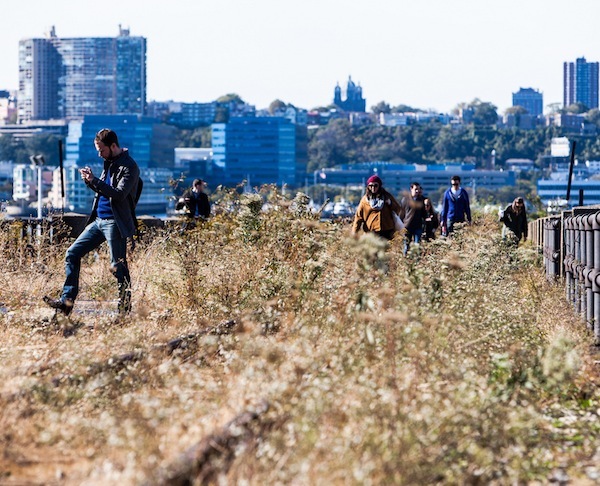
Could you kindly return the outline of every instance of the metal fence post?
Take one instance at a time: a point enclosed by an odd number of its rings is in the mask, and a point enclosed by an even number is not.
[[[564,219],[564,260],[565,282],[565,286],[566,298],[569,303],[573,305],[575,302],[575,290],[573,270],[575,259],[573,217],[567,215]]]
[[[563,273],[561,269],[562,268],[561,255],[562,251],[561,246],[562,237],[561,224],[561,217],[555,217],[550,220],[550,227],[551,231],[550,236],[552,243],[551,263],[552,269],[552,273],[555,277],[559,277]]]
[[[585,288],[583,280],[583,261],[585,258],[585,232],[583,229],[583,218],[581,213],[573,218],[574,222],[575,248],[575,266],[573,276],[575,279],[575,296],[576,300],[575,309],[579,314],[585,313]]]
[[[596,343],[600,345],[600,211],[593,214],[592,223],[592,227],[594,235],[593,259],[594,263],[594,268],[591,275],[592,281],[592,287],[594,304],[593,317],[593,321],[592,325]]]
[[[582,220],[585,233],[585,255],[583,273],[585,292],[585,298],[586,310],[585,315],[586,323],[589,329],[593,330],[593,322],[594,302],[591,279],[590,276],[594,269],[594,242],[593,221],[596,216],[592,213],[583,216]]]

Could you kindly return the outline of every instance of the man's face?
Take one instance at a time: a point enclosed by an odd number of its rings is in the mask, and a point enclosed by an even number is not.
[[[106,160],[112,160],[113,158],[113,151],[111,147],[106,145],[100,141],[95,141],[95,146],[97,150],[99,157],[100,157]]]
[[[411,187],[411,194],[413,198],[421,195],[422,194],[422,190],[421,186],[416,185]]]

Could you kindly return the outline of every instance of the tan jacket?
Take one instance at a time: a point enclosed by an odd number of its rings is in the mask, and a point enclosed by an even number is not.
[[[372,209],[366,195],[363,196],[357,208],[353,224],[353,232],[358,232],[361,228],[367,232],[374,232],[394,230],[395,226],[392,215],[392,211],[399,213],[401,209],[400,205],[394,197],[386,191],[384,191],[385,201],[384,207],[379,211]]]

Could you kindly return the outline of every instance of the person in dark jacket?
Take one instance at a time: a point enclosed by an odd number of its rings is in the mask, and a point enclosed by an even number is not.
[[[438,214],[433,207],[431,200],[425,197],[424,202],[425,216],[423,228],[423,240],[428,241],[435,239],[437,230],[439,226],[439,218]]]
[[[406,230],[404,237],[404,254],[406,255],[412,242],[419,244],[421,241],[423,229],[423,224],[425,216],[423,192],[420,184],[413,181],[410,185],[410,194],[402,198],[400,203],[401,209],[399,214],[404,223]]]
[[[206,183],[201,179],[195,179],[193,182],[192,187],[184,192],[183,197],[183,203],[185,206],[187,215],[192,218],[201,218],[206,219],[210,216],[211,208],[210,202],[207,195],[204,191]]]
[[[455,223],[460,223],[465,222],[471,223],[471,215],[469,197],[467,191],[460,186],[461,180],[460,176],[454,175],[451,179],[451,187],[445,191],[442,203],[441,221],[442,229],[442,234],[446,236],[453,232]]]
[[[517,242],[521,240],[526,241],[528,234],[528,227],[526,211],[524,204],[524,200],[521,196],[514,199],[512,204],[508,205],[500,215],[500,221],[504,223],[502,234],[503,238],[506,238],[510,232],[512,232]]]
[[[140,172],[138,165],[130,155],[128,149],[120,147],[117,135],[113,130],[103,129],[96,134],[94,142],[99,156],[105,160],[101,177],[96,177],[88,166],[80,169],[81,178],[89,188],[96,193],[92,207],[92,211],[86,227],[76,240],[67,250],[65,260],[66,279],[59,300],[45,296],[44,300],[49,306],[66,315],[70,314],[79,291],[79,280],[81,261],[83,257],[100,246],[103,242],[107,242],[111,260],[111,269],[117,280],[119,293],[118,312],[124,314],[131,310],[130,276],[127,261],[127,239],[136,233],[135,205]]]

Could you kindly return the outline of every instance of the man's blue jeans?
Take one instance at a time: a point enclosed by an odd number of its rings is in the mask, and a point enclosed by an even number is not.
[[[413,231],[407,231],[405,235],[404,242],[404,248],[403,252],[405,256],[408,252],[410,245],[411,241],[415,241],[413,242],[420,245],[422,237],[423,230],[422,228],[418,228]]]
[[[111,259],[111,267],[121,289],[129,286],[130,278],[126,257],[127,239],[122,237],[114,219],[102,219],[98,218],[88,225],[66,252],[65,262],[66,278],[61,297],[63,301],[67,299],[75,300],[79,291],[79,282],[81,263],[83,257],[100,246],[103,242],[107,241]]]

